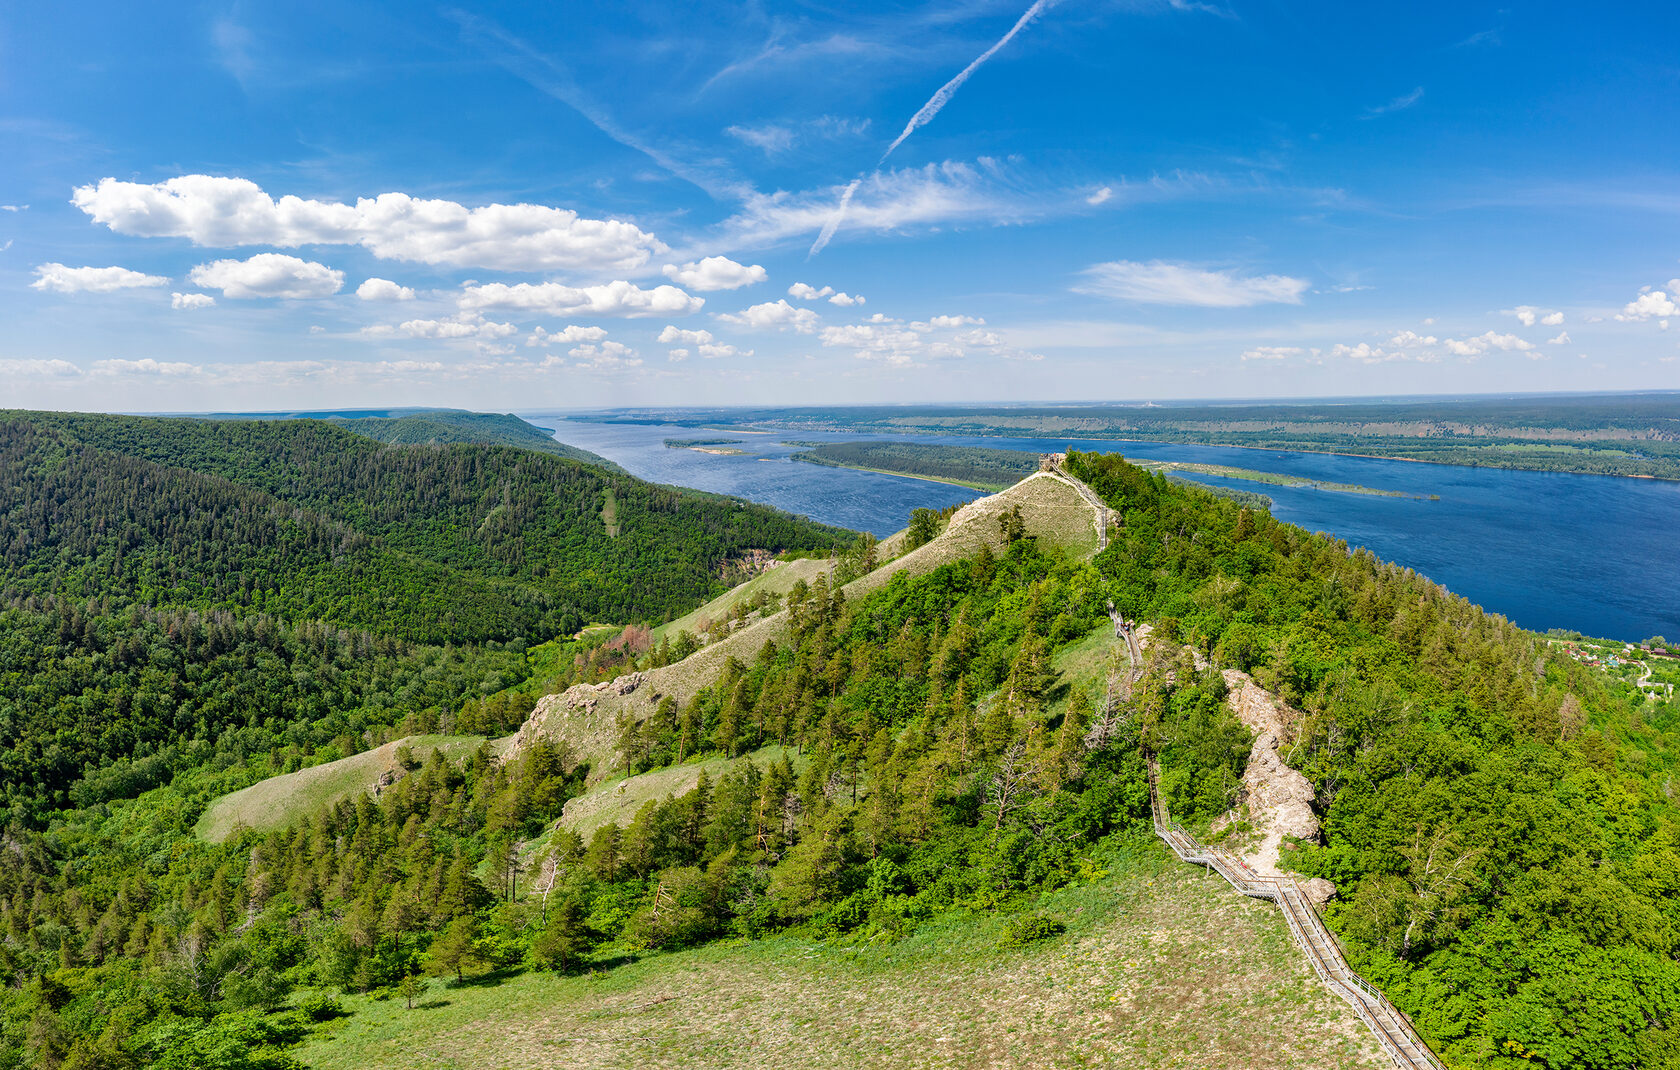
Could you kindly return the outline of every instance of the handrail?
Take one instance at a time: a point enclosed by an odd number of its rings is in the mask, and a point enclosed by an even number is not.
[[[1190,832],[1172,818],[1158,790],[1158,764],[1152,755],[1147,761],[1153,829],[1179,859],[1214,870],[1236,890],[1250,897],[1271,899],[1280,905],[1289,929],[1324,985],[1351,1006],[1398,1068],[1448,1069],[1423,1040],[1407,1017],[1379,991],[1350,968],[1335,936],[1329,929],[1318,910],[1296,880],[1286,877],[1263,877],[1253,872],[1237,855],[1201,844]]]

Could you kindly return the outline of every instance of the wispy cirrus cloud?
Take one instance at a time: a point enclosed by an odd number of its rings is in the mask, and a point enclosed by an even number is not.
[[[1078,292],[1144,304],[1182,305],[1216,308],[1248,307],[1272,303],[1298,304],[1309,285],[1308,280],[1281,275],[1241,276],[1232,271],[1213,271],[1187,264],[1161,261],[1139,262],[1122,260],[1093,265],[1083,273],[1087,280],[1073,288]]]
[[[1424,87],[1420,86],[1409,92],[1398,96],[1384,104],[1367,108],[1361,118],[1367,120],[1410,108],[1419,102],[1423,97],[1425,92]]]

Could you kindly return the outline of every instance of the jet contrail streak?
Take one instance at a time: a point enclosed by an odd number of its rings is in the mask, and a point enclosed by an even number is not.
[[[1004,36],[937,91],[910,120],[904,130],[885,152],[877,166],[884,162],[910,135],[913,131],[931,121],[972,74],[1010,41],[1024,28],[1046,10],[1054,0],[1036,0]]]
[[[808,259],[814,256],[828,244],[842,221],[852,198],[862,179],[858,178],[853,180],[846,188],[842,195],[839,205],[834,215],[825,225],[808,253]]]

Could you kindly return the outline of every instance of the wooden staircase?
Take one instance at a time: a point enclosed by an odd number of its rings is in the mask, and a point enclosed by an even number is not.
[[[1211,868],[1245,896],[1272,900],[1280,906],[1292,934],[1305,953],[1318,976],[1331,991],[1353,1007],[1397,1067],[1446,1070],[1445,1066],[1417,1033],[1407,1017],[1349,967],[1336,939],[1295,879],[1259,876],[1231,852],[1203,845],[1171,819],[1159,792],[1157,762],[1149,760],[1149,781],[1154,831],[1182,861]]]

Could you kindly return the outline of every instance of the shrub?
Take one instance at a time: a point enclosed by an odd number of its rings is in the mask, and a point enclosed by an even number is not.
[[[1066,925],[1059,920],[1038,914],[1024,914],[1012,920],[1000,942],[1000,946],[1009,947],[1019,947],[1060,935],[1066,931]]]

